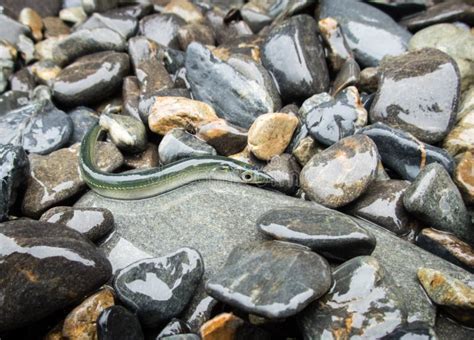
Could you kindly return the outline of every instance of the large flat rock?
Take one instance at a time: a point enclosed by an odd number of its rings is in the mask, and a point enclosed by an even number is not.
[[[144,257],[165,255],[185,246],[194,248],[200,251],[204,259],[207,277],[222,266],[233,247],[241,243],[265,238],[257,232],[256,221],[259,216],[271,209],[291,206],[312,207],[318,210],[327,209],[316,204],[255,187],[223,182],[206,181],[193,183],[162,195],[143,200],[127,201],[112,200],[101,197],[91,192],[87,194],[78,202],[77,206],[107,208],[113,212],[116,223],[116,230],[101,246],[107,253],[115,270]],[[377,246],[373,254],[391,274],[406,300],[410,320],[421,320],[434,324],[436,316],[435,307],[431,305],[416,277],[416,270],[422,266],[437,269],[459,278],[474,280],[474,275],[436,256],[431,254],[375,225],[360,220],[358,221],[377,237]],[[450,334],[459,332],[454,338],[465,336],[474,337],[474,331],[452,326],[443,321],[443,327],[451,326]]]

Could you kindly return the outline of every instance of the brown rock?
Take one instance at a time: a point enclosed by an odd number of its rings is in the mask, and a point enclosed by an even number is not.
[[[31,29],[33,37],[37,41],[42,40],[43,36],[42,29],[43,31],[43,22],[41,17],[36,11],[31,8],[25,7],[27,8],[23,8],[19,15],[19,22],[27,26]]]
[[[181,49],[185,51],[188,45],[192,42],[198,42],[204,45],[215,45],[214,31],[209,26],[201,24],[189,24],[182,27],[178,30],[178,38],[180,43]]]
[[[148,121],[150,130],[158,134],[163,135],[175,128],[180,128],[197,130],[201,126],[210,122],[217,120],[218,118],[213,108],[206,103],[182,97],[157,97],[151,108],[151,112]]]
[[[44,34],[46,38],[57,37],[62,35],[66,35],[70,34],[70,29],[60,18],[56,17],[47,17],[43,19],[44,29]]]
[[[43,340],[63,340],[62,332],[63,322],[62,322],[58,324],[52,329],[44,336]]]
[[[225,313],[217,316],[207,322],[202,326],[200,330],[201,338],[204,340],[231,340],[235,339],[236,334],[239,328],[244,324],[243,320],[230,313]]]
[[[164,13],[174,14],[180,17],[189,23],[198,23],[204,21],[204,17],[198,7],[191,2],[187,0],[172,0],[164,7],[163,12]]]
[[[473,148],[474,142],[474,110],[465,115],[448,135],[444,141],[443,148],[447,150],[453,156],[463,152],[468,151]]]
[[[306,165],[309,160],[315,155],[319,152],[323,150],[323,149],[312,137],[308,136],[303,138],[293,150],[292,153],[301,166]]]
[[[66,339],[83,340],[97,339],[97,332],[96,321],[102,311],[114,305],[114,295],[112,289],[106,287],[88,298],[70,312],[66,318],[63,325],[62,334]]]
[[[61,72],[61,68],[55,64],[50,60],[42,60],[32,65],[31,70],[34,75],[37,79],[37,80],[43,84],[49,85],[59,74]]]
[[[370,93],[376,92],[378,87],[379,77],[379,72],[377,68],[375,67],[370,67],[363,69],[360,73],[359,87],[363,90]]]
[[[134,169],[144,169],[156,167],[160,164],[159,163],[158,146],[154,144],[149,143],[146,150],[140,153],[136,154],[129,154],[125,155],[124,164],[128,167]]]
[[[247,146],[247,132],[241,128],[233,125],[222,119],[220,119],[201,126],[198,132],[198,136],[204,140],[210,145],[214,147],[219,154],[227,156],[241,152]]]
[[[459,162],[455,170],[454,181],[458,187],[464,199],[467,204],[474,204],[474,158],[471,150],[462,154]]]
[[[259,159],[268,161],[274,156],[282,154],[288,145],[299,122],[295,116],[283,113],[269,113],[260,116],[256,119],[250,128],[248,136],[248,146],[250,151]]]

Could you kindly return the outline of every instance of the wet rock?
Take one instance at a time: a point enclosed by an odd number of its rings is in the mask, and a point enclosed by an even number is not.
[[[474,204],[474,159],[471,151],[466,153],[462,154],[458,164],[457,164],[454,175],[454,181],[461,192],[466,203],[469,204]]]
[[[107,12],[107,14],[115,15],[125,17],[131,17],[136,19],[140,19],[151,13],[153,10],[153,6],[150,4],[141,3],[141,4],[132,5],[126,6],[122,6],[114,9]]]
[[[115,51],[120,52],[126,50],[126,44],[124,38],[117,32],[108,28],[95,28],[93,29],[86,29],[77,31],[71,34],[66,38],[57,43],[53,49],[53,60],[58,64],[63,66],[68,64],[80,57],[95,53],[106,51]],[[113,67],[108,68],[113,69]]]
[[[379,78],[380,74],[379,73],[379,69],[375,67],[367,67],[362,70],[360,74],[360,80],[358,86],[364,91],[371,93],[376,92],[378,88]]]
[[[30,175],[28,178],[27,188],[23,202],[22,209],[25,216],[38,217],[45,211],[52,206],[57,205],[72,197],[86,188],[86,186],[80,175],[78,158],[80,144],[75,144],[71,147],[66,149],[61,149],[52,153],[47,156],[34,155],[30,155]],[[112,171],[120,167],[123,162],[123,157],[118,150],[113,144],[100,142],[97,157],[98,167],[105,171]]]
[[[74,106],[91,104],[104,99],[113,94],[121,88],[123,78],[128,75],[129,69],[129,58],[127,54],[114,52],[99,52],[101,53],[92,54],[81,58],[61,71],[53,86],[55,99],[67,106]]]
[[[370,116],[371,122],[383,122],[393,127],[404,130],[412,134],[421,141],[432,144],[443,140],[454,125],[460,94],[460,80],[456,64],[447,54],[435,49],[423,49],[418,51],[410,52],[399,57],[389,58],[382,61],[380,69],[381,77],[378,91],[370,110]]]
[[[0,291],[3,298],[0,314],[0,332],[28,325],[68,306],[92,292],[106,282],[111,277],[111,267],[109,262],[99,250],[77,232],[59,225],[29,220],[20,220],[3,223],[0,227],[0,238],[2,246],[0,269],[4,275],[0,281]]]
[[[47,38],[56,37],[70,34],[70,29],[60,18],[56,17],[45,17],[47,18],[43,18],[44,32],[44,37]]]
[[[433,163],[425,167],[420,173],[415,180],[406,190],[403,198],[403,202],[406,209],[433,228],[453,233],[462,239],[470,243],[474,243],[474,236],[468,221],[468,214],[460,193],[447,172],[444,167],[437,163]]]
[[[472,327],[474,323],[474,281],[464,282],[456,278],[450,276],[440,271],[429,268],[420,268],[417,274],[421,284],[430,298],[435,303],[461,323],[466,325]]]
[[[181,313],[193,295],[201,280],[204,270],[203,260],[198,252],[190,248],[183,248],[164,257],[141,260],[119,271],[115,279],[114,284],[119,300],[129,308],[137,313],[142,323],[147,326],[154,326],[167,321]]]
[[[62,336],[69,339],[92,339],[97,338],[97,327],[96,322],[102,311],[114,305],[114,295],[112,289],[108,288],[104,288],[99,291],[85,300],[68,314],[64,321],[62,332]]]
[[[249,151],[248,147],[247,147],[239,153],[232,155],[228,156],[231,158],[251,165],[259,169],[263,169],[263,168],[266,164],[262,161],[258,159]]]
[[[200,127],[197,135],[204,140],[210,145],[215,148],[220,155],[228,156],[239,152],[243,150],[247,144],[247,132],[241,128],[228,123],[223,119],[219,119],[204,125]]]
[[[464,268],[474,274],[474,249],[469,245],[458,238],[455,235],[429,228],[425,228],[420,232],[416,238],[416,244],[422,248],[445,259],[446,260],[459,266]]]
[[[27,176],[29,167],[28,158],[23,148],[8,144],[6,145],[0,145],[0,190],[1,194],[0,199],[0,221],[7,220],[10,207],[15,203],[17,196],[25,177]]]
[[[460,153],[468,151],[473,148],[474,142],[474,110],[472,110],[463,117],[457,124],[454,129],[450,132],[446,138],[443,143],[443,148],[447,151],[454,156]]]
[[[138,21],[134,18],[130,16],[111,14],[104,13],[104,14],[99,13],[95,13],[90,17],[78,27],[76,29],[77,31],[84,30],[90,30],[100,28],[107,28],[112,30],[120,34],[123,38],[127,39],[135,35],[138,29]]]
[[[156,144],[148,143],[146,150],[142,152],[137,154],[125,155],[124,164],[128,167],[132,169],[146,169],[156,167],[159,165],[159,161],[158,148]]]
[[[355,135],[342,140],[325,150],[315,155],[304,167],[300,175],[300,186],[311,200],[332,208],[343,206],[353,201],[363,194],[374,180],[377,172],[377,166],[379,157],[375,143],[368,137],[359,135]]]
[[[192,305],[186,310],[187,318],[186,323],[189,327],[194,333],[199,333],[200,328],[208,321],[212,318],[214,308],[218,305],[218,301],[204,293],[203,292],[203,297],[194,298]]]
[[[39,42],[35,45],[35,56],[36,56],[38,60],[53,60],[53,56],[54,52],[53,51],[56,45],[67,37],[67,35],[60,35],[62,36],[55,37],[51,37]]]
[[[31,71],[36,81],[44,85],[51,86],[54,81],[61,71],[61,68],[55,64],[52,60],[43,60],[37,62],[31,66]]]
[[[289,154],[283,154],[279,156],[274,156],[270,161],[263,169],[263,171],[272,177],[275,181],[275,186],[278,190],[290,195],[295,194],[298,189],[299,179],[299,175],[301,168],[293,156]]]
[[[198,42],[204,45],[215,45],[215,40],[214,33],[211,27],[201,24],[189,24],[182,27],[178,30],[178,37],[181,49],[185,51],[187,48],[187,46],[193,42]]]
[[[329,290],[331,283],[331,275],[328,264],[325,259],[303,246],[279,241],[268,241],[261,243],[253,243],[243,244],[234,248],[221,271],[209,279],[206,284],[206,291],[212,296],[219,300],[246,312],[272,319],[281,319],[298,313],[310,303],[321,296]],[[273,273],[272,280],[268,280],[266,276],[269,272]]]
[[[30,0],[2,0],[1,4],[16,17],[20,14],[21,10],[22,10],[26,7],[30,7],[43,17],[49,16],[53,16],[57,15],[60,8],[61,8],[62,2],[61,0],[38,1]]]
[[[21,35],[18,37],[18,41],[16,44],[18,51],[25,62],[26,64],[30,64],[31,62],[35,60],[35,46],[34,41],[27,36],[25,35]]]
[[[9,112],[28,105],[30,102],[29,94],[27,93],[16,91],[8,91],[1,95],[0,96],[0,112]]]
[[[149,39],[154,41],[161,45],[172,48],[177,49],[180,47],[179,43],[178,32],[181,27],[185,25],[185,21],[178,16],[173,14],[155,14],[144,17],[140,22],[139,27],[140,33]]]
[[[125,78],[124,77],[122,90],[123,112],[125,115],[139,119],[141,119],[139,109],[140,86],[137,77],[133,76],[129,76]]]
[[[385,55],[399,55],[406,51],[411,34],[403,28],[399,26],[396,22],[383,12],[369,5],[362,2],[351,1],[349,6],[347,0],[323,0],[320,5],[320,18],[332,17],[339,23],[350,47],[359,63],[364,66],[377,66],[378,64]]]
[[[214,57],[208,49],[199,43],[193,43],[188,46],[186,57],[186,75],[190,85],[194,97],[213,106],[219,116],[225,119],[231,123],[242,127],[248,128],[258,116],[264,113],[273,112],[279,109],[281,104],[279,98],[275,98],[269,90],[260,82],[247,76],[228,64]]]
[[[361,103],[358,91],[356,87],[352,86],[343,91],[334,98],[327,93],[323,93],[315,95],[305,101],[299,111],[300,116],[304,117],[305,123],[310,135],[317,141],[325,145],[331,145],[346,137],[353,135],[357,128],[361,128],[367,124],[367,112]]]
[[[411,135],[401,130],[394,129],[382,123],[376,123],[360,130],[359,132],[368,136],[375,142],[383,163],[388,168],[394,171],[404,179],[413,181],[422,169],[427,165],[435,162],[440,164],[445,167],[448,172],[453,173],[454,169],[454,160],[445,150],[423,143]]]
[[[192,333],[190,333],[186,334],[174,335],[163,338],[163,339],[170,340],[199,340],[201,339],[200,336]]]
[[[103,113],[100,117],[99,123],[102,128],[106,130],[113,143],[121,150],[131,153],[139,153],[144,151],[147,146],[147,135],[145,127],[141,120],[131,117],[117,114],[107,113]]]
[[[22,24],[29,27],[35,40],[37,41],[42,40],[43,36],[43,22],[41,17],[36,11],[29,7],[25,7],[20,12],[18,21]]]
[[[81,3],[84,10],[87,14],[91,14],[95,12],[103,12],[112,9],[117,6],[120,0],[81,0]]]
[[[21,35],[29,34],[29,29],[27,26],[23,25],[16,21],[5,15],[0,13],[0,39],[4,40],[13,45],[17,44]]]
[[[215,7],[206,13],[206,18],[209,23],[213,29],[215,33],[217,41],[219,45],[224,43],[230,40],[241,37],[245,37],[253,35],[252,29],[249,26],[245,21],[233,21],[229,23],[225,22],[226,12],[220,8]]]
[[[318,29],[315,21],[310,16],[304,15],[299,15],[289,19],[274,27],[265,41],[262,47],[262,63],[273,75],[277,81],[282,98],[286,102],[290,102],[296,100],[303,100],[316,93],[327,91],[329,86],[329,77],[326,63],[324,57],[324,51],[316,33]]]
[[[359,336],[369,338],[381,338],[392,332],[398,327],[405,324],[407,315],[403,302],[389,274],[375,258],[367,256],[351,259],[340,266],[333,272],[334,284],[329,292],[320,300],[312,304],[303,312],[302,317],[298,322],[304,337],[310,339],[314,339],[330,335],[334,338],[349,338]]]
[[[148,121],[149,126],[152,131],[161,135],[164,135],[175,128],[192,128],[197,130],[201,126],[207,124],[218,119],[218,118],[213,108],[206,103],[182,97],[158,97],[151,108],[151,112]]]
[[[289,242],[301,244],[308,247],[327,258],[336,261],[345,261],[357,256],[364,255],[370,255],[374,249],[376,244],[375,238],[354,220],[347,216],[335,211],[316,211],[310,208],[294,207],[270,210],[257,220],[257,228],[265,234],[276,239]]]
[[[158,150],[159,158],[162,164],[167,164],[175,162],[182,159],[208,155],[215,155],[217,154],[215,149],[204,141],[182,129],[174,129],[165,135],[159,146]]]
[[[204,340],[237,339],[243,338],[251,340],[256,340],[258,339],[267,340],[271,339],[271,334],[253,325],[230,313],[224,313],[215,317],[207,322],[201,327],[200,332],[201,338]]]
[[[59,18],[65,22],[68,22],[74,24],[79,24],[83,22],[87,19],[87,14],[82,7],[68,7],[70,8],[65,8],[61,10],[59,14]]]
[[[270,113],[259,116],[253,123],[248,133],[248,149],[259,159],[268,161],[273,157],[282,154],[287,147],[299,122],[295,116],[283,113]]]
[[[157,335],[156,340],[158,340],[169,336],[181,334],[185,334],[190,332],[189,326],[183,321],[178,319],[173,319],[163,328],[161,332]]]
[[[353,215],[366,219],[383,227],[398,235],[406,235],[410,230],[410,218],[403,204],[403,195],[410,182],[406,181],[392,180],[386,180],[382,181],[374,181],[367,190],[354,204],[349,207],[349,212]]]
[[[171,0],[163,9],[163,13],[174,14],[178,16],[182,19],[189,23],[198,23],[204,21],[204,17],[199,8],[199,7],[194,4],[190,1],[186,0]]]
[[[114,219],[112,214],[108,209],[92,208],[55,207],[45,212],[40,218],[40,221],[51,223],[61,224],[77,231],[87,238],[94,242],[105,236],[114,229]]]
[[[353,86],[357,85],[360,81],[360,67],[354,59],[350,58],[344,63],[335,80],[334,81],[331,93],[334,97],[335,96],[340,93],[343,89]]]
[[[301,166],[305,166],[313,156],[324,149],[310,136],[306,136],[300,140],[298,144],[293,148],[292,153],[298,161]]]
[[[353,58],[353,53],[349,46],[342,30],[338,23],[335,19],[329,17],[321,19],[318,23],[319,30],[328,50],[329,65],[334,72],[338,72],[340,70],[347,60]]]
[[[115,305],[108,308],[101,312],[97,320],[97,336],[99,340],[126,340],[130,339],[139,340],[143,340],[144,338],[143,332],[139,321],[137,317],[125,308],[119,305]]]
[[[414,338],[412,339],[420,338],[428,340],[434,340],[439,339],[433,328],[428,325],[428,324],[423,322],[415,321],[407,324],[398,326],[394,331],[382,338],[383,340],[398,339],[407,339]]]
[[[32,93],[36,86],[36,82],[34,76],[28,68],[23,68],[16,72],[10,79],[10,87],[12,91],[17,91],[21,92]]]
[[[99,122],[99,118],[95,111],[91,109],[84,107],[78,107],[68,113],[68,114],[72,121],[73,125],[73,133],[70,139],[71,144],[83,142],[81,141],[86,134],[93,126]]]

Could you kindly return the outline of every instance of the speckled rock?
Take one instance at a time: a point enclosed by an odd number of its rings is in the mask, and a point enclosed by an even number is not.
[[[383,122],[393,127],[404,130],[412,134],[421,141],[432,144],[443,140],[454,125],[460,97],[460,78],[457,66],[453,59],[445,53],[435,49],[422,49],[396,57],[384,59],[379,69],[381,76],[378,90],[371,107],[370,112],[371,122]]]
[[[111,277],[111,267],[109,262],[99,250],[77,232],[60,225],[28,220],[6,222],[0,225],[0,240],[2,251],[0,258],[0,270],[4,274],[0,280],[0,293],[2,297],[2,307],[0,311],[0,332],[26,326],[68,306],[89,294],[106,282]]]
[[[146,150],[140,153],[136,154],[132,154],[124,155],[124,165],[132,169],[144,169],[156,167],[159,165],[159,160],[158,149],[157,145],[152,143],[148,143]]]
[[[303,168],[300,175],[300,183],[301,187],[311,200],[332,208],[343,206],[353,201],[366,191],[375,178],[379,159],[377,148],[372,140],[366,136],[358,135],[345,138],[323,151],[315,155]]]
[[[142,152],[146,149],[148,141],[147,138],[147,134],[145,126],[141,120],[133,117],[110,113],[102,113],[100,117],[99,123],[102,128],[108,132],[108,135],[113,143],[121,150],[131,153],[138,153]]]
[[[63,207],[55,207],[48,210],[40,217],[40,221],[51,223],[61,224],[77,231],[92,241],[96,241],[108,234],[114,227],[114,219],[112,214],[108,209],[92,208],[74,208],[65,206]]]
[[[299,176],[301,168],[296,160],[292,155],[285,153],[279,156],[274,156],[262,170],[273,178],[275,181],[274,185],[278,190],[290,195],[295,194],[298,189],[299,185]]]
[[[174,335],[183,334],[189,333],[190,331],[189,327],[186,322],[183,321],[178,319],[172,319],[160,332],[157,336],[156,339],[157,340],[170,336]]]
[[[454,181],[462,194],[464,199],[467,204],[474,204],[474,158],[471,152],[466,152],[461,155],[460,159],[456,167],[454,175]]]
[[[457,124],[454,129],[450,132],[446,138],[443,143],[443,148],[449,152],[453,156],[463,152],[468,151],[473,148],[474,142],[474,109],[465,115]]]
[[[177,49],[180,47],[179,43],[178,32],[180,27],[184,26],[186,22],[178,16],[174,14],[153,14],[142,19],[139,24],[140,33],[150,39],[161,45],[172,48]]]
[[[219,119],[204,125],[200,126],[197,136],[204,140],[210,145],[214,147],[219,154],[227,156],[240,152],[247,146],[247,133],[244,129],[234,126],[223,119]]]
[[[69,142],[72,144],[76,143],[80,143],[90,128],[99,122],[99,117],[95,111],[91,109],[84,107],[78,107],[68,113],[68,114],[72,121],[73,125],[73,132]]]
[[[406,190],[403,198],[403,202],[406,209],[431,227],[441,230],[453,233],[462,239],[474,245],[474,234],[470,225],[467,210],[459,191],[451,179],[448,172],[440,164],[434,163],[425,167],[420,173],[415,180]]]
[[[97,320],[97,334],[98,340],[143,340],[144,338],[143,332],[139,321],[137,317],[125,308],[119,305],[115,305],[108,308],[101,312]]]
[[[299,141],[292,150],[292,153],[298,161],[301,166],[305,166],[314,155],[323,150],[323,147],[318,143],[310,136],[306,136]]]

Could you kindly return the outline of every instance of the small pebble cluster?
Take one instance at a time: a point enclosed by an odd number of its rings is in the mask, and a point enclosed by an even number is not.
[[[0,0],[0,339],[155,340],[284,339],[474,339],[474,7],[470,0],[247,0]],[[271,186],[259,187],[222,181],[199,181],[144,200],[112,200],[91,192],[80,171],[80,145],[89,130],[98,124],[108,136],[96,146],[96,167],[106,173],[133,173],[166,166],[188,158],[223,156],[247,163],[275,179]]]

